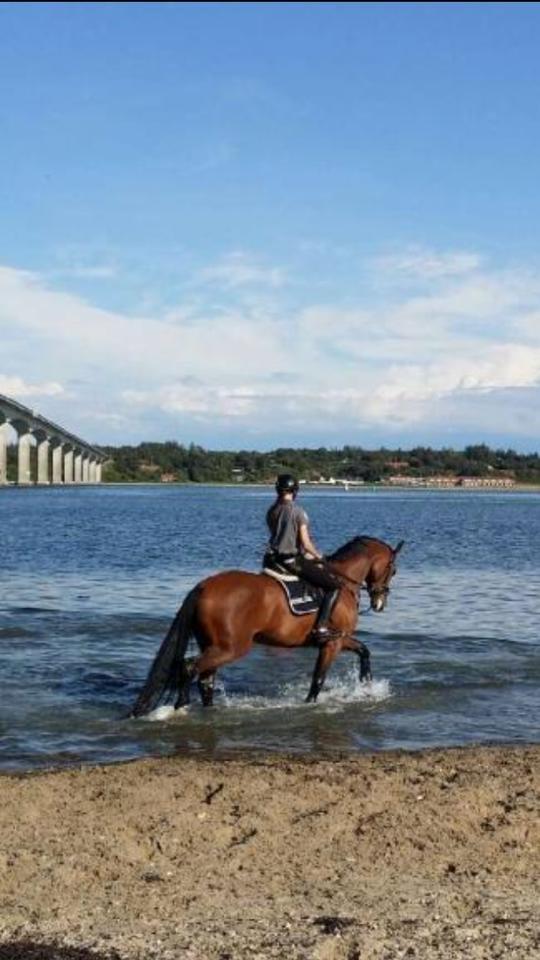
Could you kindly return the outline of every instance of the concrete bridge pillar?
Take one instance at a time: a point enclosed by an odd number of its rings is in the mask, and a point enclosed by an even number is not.
[[[0,424],[0,485],[5,485],[7,482],[7,439],[6,428],[4,424]]]
[[[19,433],[18,444],[18,485],[27,485],[32,482],[31,471],[31,456],[32,434],[29,432]]]
[[[11,476],[10,453],[11,434],[13,430],[17,437],[15,448],[17,459],[17,482],[22,485],[36,484],[40,485],[55,484],[92,483],[101,482],[101,464],[106,455],[98,448],[77,437],[18,402],[0,394],[0,486],[8,484],[8,469]]]
[[[63,446],[61,442],[59,442],[53,447],[52,462],[52,480],[53,484],[62,484],[63,480],[62,465],[63,467]]]
[[[50,482],[49,467],[50,442],[48,438],[39,439],[37,451],[38,459],[37,484],[47,484]]]
[[[74,481],[74,454],[72,449],[68,449],[64,455],[64,484],[72,484]]]

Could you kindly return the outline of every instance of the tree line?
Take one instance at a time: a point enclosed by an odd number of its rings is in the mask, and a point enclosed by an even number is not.
[[[372,483],[383,482],[393,475],[430,478],[436,476],[473,477],[507,476],[519,483],[540,484],[540,457],[538,453],[520,454],[511,449],[491,449],[483,444],[466,446],[463,450],[441,449],[419,446],[409,450],[381,448],[377,450],[368,450],[355,446],[345,446],[341,448],[279,448],[270,452],[247,451],[221,451],[207,450],[195,444],[185,445],[174,441],[160,443],[145,442],[135,446],[103,447],[110,459],[105,463],[103,480],[111,482],[273,483],[278,473],[289,472],[309,483],[331,478]]]

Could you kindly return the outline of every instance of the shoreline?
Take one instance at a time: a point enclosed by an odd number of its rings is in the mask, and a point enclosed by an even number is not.
[[[282,957],[309,960],[493,960],[498,957],[532,960],[538,949],[538,910],[540,745],[496,745],[399,750],[321,758],[244,752],[225,757],[177,756],[0,775],[0,902],[0,958],[67,960],[81,950],[97,950],[97,959],[134,960],[240,960]],[[36,944],[46,944],[48,952],[30,952]]]
[[[482,743],[424,746],[415,748],[397,747],[329,752],[316,754],[308,751],[279,751],[255,747],[223,748],[211,755],[201,750],[190,751],[179,747],[172,754],[150,754],[133,757],[100,761],[76,759],[54,765],[23,769],[0,769],[0,784],[3,778],[16,779],[37,778],[41,776],[52,776],[105,768],[118,768],[142,765],[147,763],[166,764],[170,761],[188,761],[205,765],[215,763],[227,765],[237,763],[259,765],[268,762],[295,764],[308,767],[320,763],[338,763],[358,762],[366,758],[414,758],[426,755],[435,759],[439,755],[448,757],[455,753],[466,754],[481,751],[503,751],[540,750],[540,740],[507,742],[490,741]]]

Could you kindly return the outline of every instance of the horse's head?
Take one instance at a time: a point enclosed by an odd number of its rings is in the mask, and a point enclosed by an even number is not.
[[[373,559],[365,578],[366,585],[370,600],[371,609],[375,612],[381,612],[385,609],[390,590],[390,583],[396,572],[396,559],[405,542],[401,541],[393,548],[379,541],[375,541],[379,549],[373,549]]]
[[[377,539],[365,536],[359,536],[354,538],[327,558],[331,565],[349,581],[359,587],[365,583],[370,599],[371,609],[379,613],[385,608],[390,590],[390,582],[396,571],[396,559],[405,542],[401,540],[395,548]]]

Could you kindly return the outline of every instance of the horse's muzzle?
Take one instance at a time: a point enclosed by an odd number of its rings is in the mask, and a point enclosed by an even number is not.
[[[385,608],[387,600],[387,593],[384,591],[374,591],[370,596],[370,604],[372,611],[377,612],[382,612]]]

